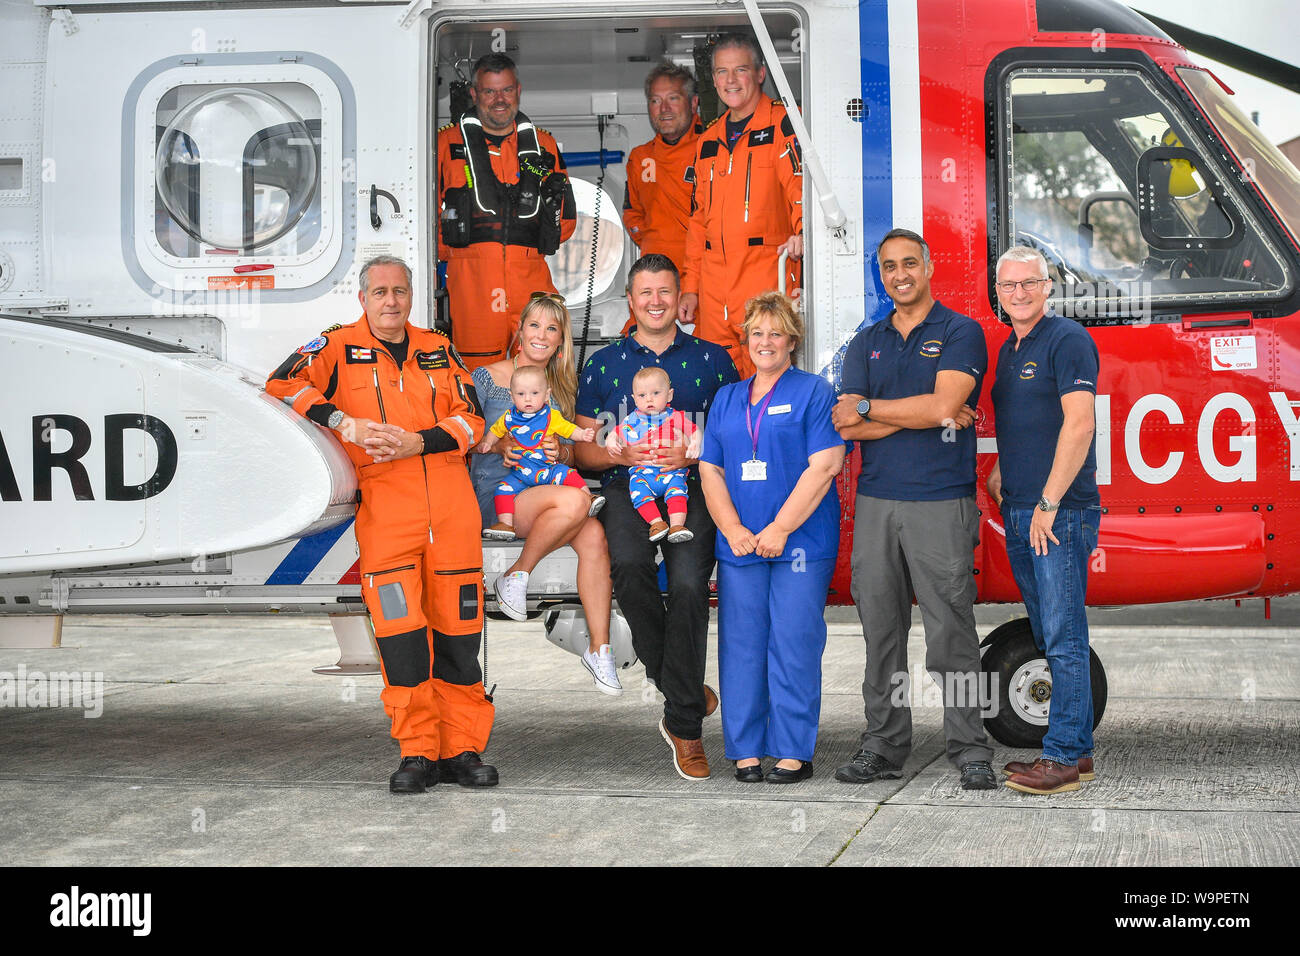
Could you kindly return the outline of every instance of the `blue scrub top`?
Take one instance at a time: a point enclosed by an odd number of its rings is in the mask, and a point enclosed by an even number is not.
[[[752,440],[745,422],[751,378],[722,388],[717,393],[705,428],[700,460],[724,469],[727,490],[742,522],[755,535],[773,521],[807,467],[810,454],[846,444],[832,425],[831,414],[836,398],[832,386],[818,376],[791,367],[780,377],[771,391],[772,398],[759,422],[760,402],[751,408],[751,417],[758,430],[757,458],[767,464],[765,481],[742,481],[742,463],[754,457]],[[839,490],[833,483],[813,514],[788,537],[782,556],[770,559],[753,554],[736,558],[720,530],[714,547],[717,560],[736,565],[770,561],[819,560],[837,556],[840,522]]]

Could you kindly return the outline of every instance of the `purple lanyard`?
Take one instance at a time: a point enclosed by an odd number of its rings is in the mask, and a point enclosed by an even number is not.
[[[775,393],[777,382],[774,382],[762,402],[758,412],[758,424],[756,428],[751,419],[752,396],[754,380],[752,378],[749,386],[746,407],[746,422],[753,449],[753,456],[751,460],[757,460],[757,450],[760,430],[764,414]]]

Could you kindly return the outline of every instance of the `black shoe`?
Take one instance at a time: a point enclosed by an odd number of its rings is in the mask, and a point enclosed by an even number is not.
[[[758,783],[763,781],[764,775],[760,763],[742,768],[737,766],[735,770],[735,779],[743,783]]]
[[[965,790],[992,790],[997,788],[997,780],[991,765],[990,761],[972,761],[961,766],[961,787]]]
[[[483,763],[478,753],[473,751],[466,751],[452,758],[445,758],[438,761],[439,770],[443,778],[449,780],[453,779],[462,786],[471,787],[485,787],[498,785],[498,774],[495,767]]]
[[[899,779],[902,775],[902,768],[894,765],[878,754],[861,748],[848,763],[839,767],[835,772],[835,779],[842,782],[857,783],[867,783],[883,779]]]
[[[809,761],[802,761],[799,769],[793,770],[775,766],[765,774],[765,781],[770,784],[783,784],[796,783],[810,778],[813,774],[813,764]]]
[[[422,793],[439,782],[440,777],[438,763],[424,756],[410,756],[402,758],[398,769],[390,778],[390,792],[395,793]]]

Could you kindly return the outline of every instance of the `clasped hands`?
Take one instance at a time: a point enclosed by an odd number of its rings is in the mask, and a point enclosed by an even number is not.
[[[721,530],[734,556],[741,557],[753,553],[763,558],[777,558],[783,553],[789,532],[780,528],[774,522],[768,525],[755,535],[742,524],[738,523]]]
[[[687,467],[698,459],[702,449],[702,434],[697,430],[687,442],[663,443],[654,444],[648,438],[636,443],[625,443],[619,436],[618,429],[612,429],[606,438],[605,447],[613,463],[631,467],[656,467],[663,471],[672,471]]]

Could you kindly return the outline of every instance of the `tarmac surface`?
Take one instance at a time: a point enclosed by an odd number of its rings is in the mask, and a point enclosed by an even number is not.
[[[944,756],[940,707],[913,704],[914,748],[902,779],[855,787],[834,781],[833,768],[853,755],[862,726],[860,683],[865,648],[851,612],[833,608],[825,660],[821,729],[813,779],[788,787],[738,784],[724,755],[717,716],[704,725],[712,778],[690,783],[676,775],[656,727],[661,705],[639,664],[623,671],[624,697],[598,694],[578,659],[545,641],[540,623],[490,623],[490,682],[496,682],[497,719],[487,759],[501,771],[501,786],[477,791],[442,783],[425,795],[390,796],[386,782],[398,759],[378,697],[381,679],[320,677],[309,670],[338,656],[329,624],[317,618],[68,617],[58,649],[0,649],[0,671],[102,673],[102,715],[87,720],[81,707],[0,706],[0,859],[11,865],[582,864],[921,866],[951,865],[1256,866],[1300,863],[1300,598],[1273,601],[1273,621],[1264,622],[1261,601],[1091,611],[1093,645],[1108,670],[1109,705],[1097,735],[1097,780],[1074,793],[1042,798],[1009,791],[965,792]],[[1001,606],[978,608],[981,635],[1021,612]],[[925,654],[918,614],[911,634],[910,659],[919,670]],[[995,744],[995,765],[1037,755]],[[716,634],[711,637],[709,680],[716,686]]]

